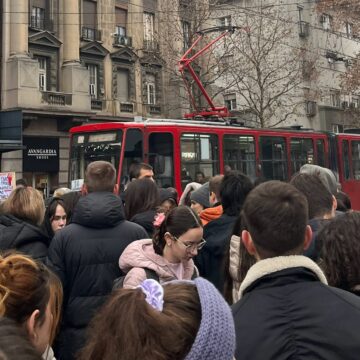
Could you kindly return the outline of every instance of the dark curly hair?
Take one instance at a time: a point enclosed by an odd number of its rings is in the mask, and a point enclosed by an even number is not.
[[[320,264],[328,280],[329,285],[350,291],[356,286],[360,284],[360,212],[351,212],[338,216],[322,229],[317,236],[317,240],[321,245],[320,259]]]
[[[180,206],[172,209],[166,216],[160,227],[156,229],[153,238],[153,245],[155,253],[159,255],[163,255],[163,250],[166,243],[164,237],[166,232],[170,233],[174,236],[179,237],[190,229],[202,227],[202,223],[196,213],[190,208],[186,206]]]

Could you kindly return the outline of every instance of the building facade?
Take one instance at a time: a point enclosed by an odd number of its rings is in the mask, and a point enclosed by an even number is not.
[[[184,102],[179,98],[178,79],[172,73],[176,66],[176,59],[166,59],[166,55],[175,51],[169,49],[168,23],[177,23],[181,29],[182,21],[179,9],[186,7],[188,2],[181,0],[168,1],[162,0],[2,0],[1,53],[1,109],[4,116],[10,111],[17,110],[22,121],[23,149],[2,154],[1,171],[15,171],[18,178],[25,178],[30,185],[42,190],[48,195],[51,189],[67,185],[69,156],[69,128],[88,122],[133,120],[134,116],[151,117],[181,117]],[[184,32],[170,43],[181,55]],[[168,13],[163,9],[172,9]]]
[[[359,106],[359,94],[349,93],[343,89],[341,82],[342,76],[351,65],[352,60],[360,50],[360,36],[353,32],[352,24],[348,23],[337,24],[329,14],[319,13],[316,8],[317,1],[294,1],[260,0],[253,1],[245,0],[221,0],[215,2],[213,9],[213,22],[219,26],[236,25],[244,35],[234,39],[237,44],[228,47],[220,61],[233,68],[233,72],[226,72],[217,82],[218,88],[222,90],[218,100],[227,106],[245,124],[259,126],[258,118],[261,109],[252,103],[252,99],[256,99],[257,103],[265,99],[274,104],[267,115],[270,121],[265,126],[301,126],[318,130],[342,131],[347,127],[353,127],[353,114]],[[250,66],[251,60],[242,55],[246,52],[254,51],[254,57],[263,55],[265,61]],[[272,41],[274,41],[270,50],[261,54],[254,44],[258,42],[263,45]],[[232,76],[236,70],[236,64],[245,70],[242,78]],[[276,123],[282,114],[289,114],[282,122]],[[246,41],[249,38],[254,46],[246,46]],[[270,79],[268,87],[266,88],[266,79]],[[251,78],[252,82],[247,78],[248,73]],[[241,40],[245,45],[240,46]],[[261,81],[265,86],[260,87]]]

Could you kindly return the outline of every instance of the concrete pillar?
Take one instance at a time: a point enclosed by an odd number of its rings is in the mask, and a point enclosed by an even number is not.
[[[10,56],[28,56],[28,0],[10,0],[10,13],[11,11],[10,20]]]
[[[64,64],[69,63],[79,62],[80,58],[79,57],[80,37],[79,28],[79,5],[78,1],[72,0],[63,0],[63,23],[64,28],[63,32],[64,36],[63,43],[63,60]]]

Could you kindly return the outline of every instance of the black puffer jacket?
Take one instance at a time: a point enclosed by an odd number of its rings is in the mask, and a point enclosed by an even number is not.
[[[29,255],[35,259],[43,261],[46,259],[49,242],[48,237],[43,233],[39,227],[20,219],[12,215],[4,215],[0,215],[0,251],[14,249],[25,254]]]
[[[237,360],[335,360],[358,360],[360,356],[360,298],[348,292],[328,286],[324,283],[325,277],[315,263],[303,256],[285,256],[260,261],[251,267],[240,287],[240,293],[241,299],[232,307],[235,324],[237,347],[235,356]]]
[[[48,260],[49,264],[59,276],[64,288],[64,306],[63,319],[56,347],[56,356],[58,360],[69,360],[74,359],[74,355],[84,344],[86,333],[86,328],[97,309],[104,303],[112,288],[114,279],[122,275],[118,265],[119,258],[125,248],[133,241],[147,237],[145,230],[139,225],[124,220],[123,207],[119,197],[111,193],[103,193],[99,192],[90,194],[80,199],[75,208],[71,224],[57,232],[49,248]]]
[[[230,240],[233,230],[234,224],[237,218],[236,216],[231,216],[224,214],[217,219],[213,220],[204,226],[204,231],[203,236],[206,241],[205,245],[194,259],[196,265],[199,271],[200,275],[213,283],[222,294],[224,285],[224,265],[225,255],[230,245]]]
[[[135,215],[129,220],[140,225],[147,231],[149,239],[150,238],[152,238],[154,231],[154,227],[153,223],[155,219],[155,215],[157,214],[156,210],[149,210]]]

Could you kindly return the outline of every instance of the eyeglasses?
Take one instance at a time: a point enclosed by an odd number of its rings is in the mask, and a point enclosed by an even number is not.
[[[67,217],[66,215],[62,216],[53,216],[52,221],[58,221],[63,220],[64,222],[67,218]]]
[[[175,241],[177,241],[185,247],[187,251],[191,251],[195,250],[195,249],[199,251],[203,248],[206,243],[206,240],[202,238],[200,242],[198,243],[185,244],[185,243],[178,238],[172,235],[171,235]]]

